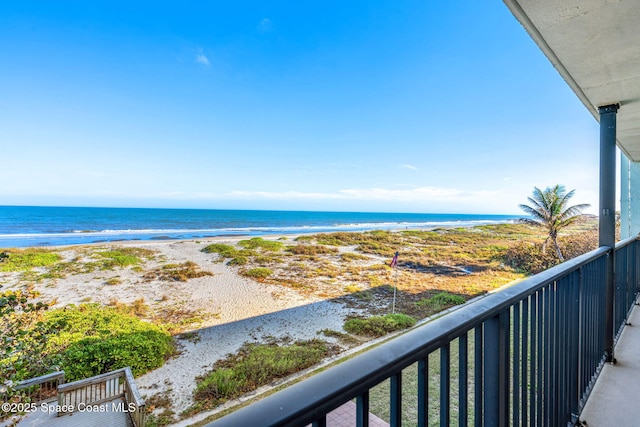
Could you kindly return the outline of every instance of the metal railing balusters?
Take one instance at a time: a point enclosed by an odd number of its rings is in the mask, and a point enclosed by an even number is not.
[[[464,426],[468,425],[468,368],[469,364],[468,359],[468,335],[466,333],[459,337],[459,381],[458,400],[459,404],[458,415],[458,426]]]
[[[429,418],[429,406],[428,402],[429,398],[429,370],[428,355],[418,361],[418,427],[427,427],[429,424],[428,420]]]
[[[538,339],[537,328],[538,323],[539,323],[537,310],[538,292],[537,292],[530,296],[531,306],[531,353],[529,364],[530,375],[529,404],[530,416],[529,414],[530,427],[535,427],[536,423],[537,403],[536,405],[537,387],[537,363],[539,352],[536,352]]]
[[[513,353],[512,364],[513,378],[511,394],[512,394],[512,405],[513,409],[512,414],[512,426],[518,426],[520,419],[520,350],[520,345],[519,347],[520,339],[520,303],[516,303],[513,308]]]
[[[606,309],[604,305],[606,293],[607,257],[611,256],[609,248],[600,248],[493,294],[488,295],[384,343],[368,351],[214,422],[216,426],[254,425],[258,421],[272,426],[319,425],[326,424],[326,418],[316,419],[352,399],[357,401],[356,425],[367,425],[368,413],[390,414],[390,426],[402,425],[402,375],[418,375],[415,394],[407,396],[407,417],[417,398],[417,425],[425,427],[435,422],[435,409],[439,409],[440,425],[506,426],[552,426],[575,423],[604,362]],[[640,289],[640,242],[624,241],[616,247],[617,291],[614,295],[615,315],[614,328],[619,332]],[[389,378],[389,404],[382,410],[368,390]],[[439,359],[439,393],[429,392],[429,384],[438,380],[429,377],[429,355],[434,356],[432,370],[438,368],[435,359]],[[407,394],[414,378],[405,377]],[[414,425],[410,417],[404,422]],[[417,368],[406,369],[416,362]],[[429,420],[430,405],[433,413]]]
[[[538,345],[537,370],[536,374],[537,376],[536,401],[536,425],[543,425],[543,411],[544,407],[543,394],[543,389],[545,385],[543,382],[544,375],[543,377],[545,362],[545,357],[543,352],[545,349],[545,335],[543,335],[545,318],[544,317],[544,300],[545,288],[542,288],[538,293],[538,312],[537,317],[538,321],[537,328],[537,333],[538,337],[537,344]]]
[[[483,323],[474,328],[474,427],[483,427],[484,412],[483,411],[484,406],[483,401],[484,377],[484,373],[483,368],[484,364],[483,359],[483,350],[484,346],[483,335]]]
[[[450,390],[451,392],[450,383],[451,379],[450,370],[450,343],[445,343],[440,350],[440,427],[448,427],[450,424]]]
[[[322,417],[314,421],[313,420],[312,427],[327,427],[326,420],[326,415],[323,415]]]
[[[521,373],[522,377],[520,394],[521,400],[521,426],[526,427],[528,423],[528,406],[527,391],[529,383],[528,370],[528,361],[530,357],[529,350],[529,342],[530,338],[529,333],[529,329],[530,325],[529,320],[529,314],[530,296],[529,298],[524,299],[522,305],[522,330],[521,351],[522,355],[521,360]]]
[[[356,425],[359,427],[369,427],[369,392],[367,391],[359,395],[356,399]]]
[[[390,377],[390,426],[392,427],[401,426],[402,422],[402,370]]]
[[[568,350],[569,354],[568,365],[568,370],[569,374],[567,388],[567,405],[572,424],[577,420],[577,415],[579,411],[580,369],[579,351],[580,347],[581,334],[579,332],[575,337],[576,331],[580,331],[580,294],[582,287],[583,273],[583,269],[579,268],[576,273],[574,282],[571,293],[569,307],[571,312],[569,328],[570,342]]]

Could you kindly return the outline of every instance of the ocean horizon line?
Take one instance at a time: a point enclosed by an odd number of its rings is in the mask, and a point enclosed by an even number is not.
[[[0,206],[0,248],[39,246],[57,246],[129,240],[185,239],[247,235],[254,236],[320,233],[324,232],[417,229],[444,227],[461,227],[515,221],[522,216],[490,214],[394,213],[372,212],[284,211],[256,210],[122,208],[112,208]]]
[[[5,208],[43,208],[47,209],[51,208],[70,209],[111,209],[134,210],[182,210],[205,211],[232,211],[255,212],[283,212],[328,213],[348,213],[387,214],[427,215],[453,215],[462,216],[466,215],[473,216],[525,216],[521,213],[490,213],[476,212],[472,213],[456,212],[397,211],[371,210],[329,210],[307,209],[277,209],[255,208],[229,208],[197,207],[161,207],[139,206],[98,206],[66,205],[42,205],[38,204],[30,205],[18,205],[12,204],[4,205],[0,204],[0,209]]]

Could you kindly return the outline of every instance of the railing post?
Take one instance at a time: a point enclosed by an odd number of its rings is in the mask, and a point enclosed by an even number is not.
[[[600,205],[599,216],[599,245],[611,248],[607,260],[606,274],[605,319],[605,361],[614,363],[614,307],[615,271],[614,267],[615,229],[615,202],[616,194],[615,175],[616,163],[615,159],[616,137],[616,117],[619,104],[614,104],[599,107],[600,121],[600,184],[599,201]]]
[[[504,331],[504,314],[500,313],[484,322],[484,352],[483,356],[484,368],[484,396],[483,400],[484,404],[483,413],[485,427],[501,427],[507,425],[509,414],[507,401],[508,397],[507,393],[508,383],[506,372],[509,368],[506,356],[506,339]]]

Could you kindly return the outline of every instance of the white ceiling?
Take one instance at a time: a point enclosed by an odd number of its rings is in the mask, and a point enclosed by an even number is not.
[[[617,133],[618,145],[631,160],[640,161],[640,0],[503,0],[590,112],[599,120],[597,107],[618,103],[621,107],[617,116]]]

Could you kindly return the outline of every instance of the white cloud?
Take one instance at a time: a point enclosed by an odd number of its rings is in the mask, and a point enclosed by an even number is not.
[[[296,191],[276,192],[258,191],[254,192],[248,191],[234,191],[226,194],[230,197],[246,199],[297,200],[353,200],[399,202],[415,202],[434,201],[445,202],[476,201],[500,196],[500,191],[465,191],[449,188],[427,187],[420,187],[411,189],[386,189],[382,188],[360,189],[345,189],[334,192],[302,192]]]
[[[258,31],[263,33],[265,32],[269,32],[273,29],[273,25],[272,21],[268,18],[263,18],[260,22],[257,27]]]
[[[201,52],[196,55],[196,62],[200,63],[208,67],[210,64],[209,59],[204,55],[205,54]]]
[[[419,168],[413,165],[407,164],[403,164],[399,167],[405,169],[418,170]]]

